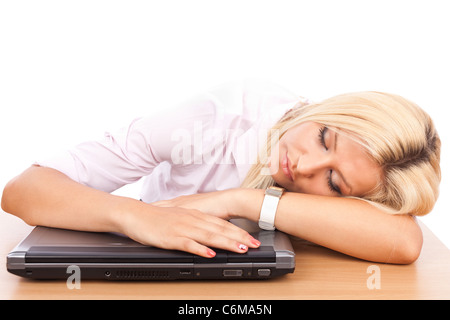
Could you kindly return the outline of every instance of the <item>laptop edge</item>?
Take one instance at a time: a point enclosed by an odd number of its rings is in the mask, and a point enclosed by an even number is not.
[[[231,221],[248,231],[262,243],[259,249],[251,249],[245,254],[234,253],[222,250],[216,250],[217,254],[214,258],[207,259],[184,252],[172,250],[166,250],[142,245],[122,235],[110,233],[83,232],[42,227],[37,227],[7,255],[7,270],[11,273],[22,277],[34,279],[67,279],[72,273],[75,268],[79,268],[81,279],[134,280],[165,280],[188,279],[266,279],[281,276],[295,271],[295,254],[290,241],[286,234],[279,231],[269,231],[261,230],[251,222],[239,219]]]

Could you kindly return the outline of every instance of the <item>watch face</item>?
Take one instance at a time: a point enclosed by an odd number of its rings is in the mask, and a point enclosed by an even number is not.
[[[284,190],[283,188],[275,187],[270,187],[266,190],[265,194],[274,196],[279,197],[283,194]]]

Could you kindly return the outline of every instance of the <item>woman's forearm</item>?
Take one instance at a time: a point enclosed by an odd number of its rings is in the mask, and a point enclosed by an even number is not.
[[[28,224],[87,231],[119,231],[118,217],[119,209],[125,202],[134,200],[119,197],[81,185],[54,169],[36,166],[32,166],[8,183],[3,192],[2,205],[3,210],[15,215],[24,220]]]
[[[209,258],[215,256],[215,252],[208,247],[220,248],[245,254],[249,246],[255,248],[261,244],[245,231],[224,220],[193,209],[179,208],[161,208],[130,198],[113,195],[80,184],[54,169],[33,166],[8,183],[3,192],[2,203],[3,210],[19,217],[29,224],[76,230],[104,232],[120,232],[141,243],[168,249],[175,249],[189,252]]]
[[[278,229],[287,233],[352,256],[367,260],[386,263],[410,263],[416,260],[420,253],[422,245],[422,233],[414,217],[407,215],[392,215],[383,212],[379,209],[361,200],[344,198],[319,196],[287,192],[282,197],[279,203],[275,220],[275,225]],[[249,189],[237,189],[236,195],[238,200],[233,209],[235,214],[255,221],[259,219],[260,210],[265,190]]]

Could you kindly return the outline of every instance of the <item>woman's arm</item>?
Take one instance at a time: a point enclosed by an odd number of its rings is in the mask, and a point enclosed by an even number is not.
[[[239,245],[242,244],[251,247],[257,247],[258,243],[245,231],[222,219],[206,214],[194,209],[176,208],[159,208],[134,199],[117,196],[82,185],[72,180],[57,170],[36,166],[32,166],[7,184],[3,192],[2,201],[2,209],[19,217],[28,224],[87,231],[114,232],[120,232],[139,242],[164,248],[183,250],[206,257],[212,257],[215,253],[206,246],[221,248],[237,252],[244,252],[248,249]]]
[[[406,264],[414,262],[419,256],[422,245],[422,232],[414,217],[407,215],[392,215],[383,212],[379,209],[361,200],[286,192],[280,200],[275,221],[275,225],[278,229],[287,233],[357,258],[368,260],[376,262]],[[171,200],[154,203],[160,206],[176,206],[188,208],[194,208],[226,219],[240,217],[258,221],[261,207],[264,197],[264,190],[254,189],[231,189],[224,191],[181,197]]]
[[[422,245],[422,232],[414,217],[407,215],[392,215],[383,212],[379,209],[361,200],[335,197],[329,197],[287,192],[282,197],[279,203],[275,220],[275,225],[278,229],[287,233],[332,249],[359,258],[377,262],[406,264],[414,262],[419,256]],[[240,205],[234,209],[236,214],[255,221],[259,220],[259,212],[264,195],[264,190],[241,189],[234,194]]]

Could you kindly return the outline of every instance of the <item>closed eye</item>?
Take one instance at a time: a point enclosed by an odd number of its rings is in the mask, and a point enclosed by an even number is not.
[[[329,170],[329,174],[327,178],[327,185],[331,192],[340,194],[341,195],[342,194],[340,188],[332,182],[332,175],[333,171],[331,170]],[[320,144],[324,147],[327,152],[328,150],[328,148],[325,142],[325,135],[327,132],[329,127],[323,126],[319,129],[319,134],[318,136]]]
[[[325,142],[325,134],[328,130],[328,127],[324,126],[322,126],[319,130],[319,136],[318,134],[320,144],[327,150],[329,150],[328,149]]]
[[[339,187],[333,183],[332,179],[332,175],[333,171],[331,169],[329,172],[329,175],[327,179],[327,183],[330,190],[330,191],[335,192],[341,195],[342,195],[342,193]]]

